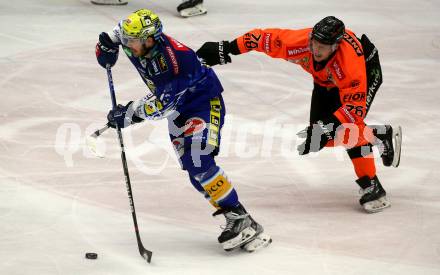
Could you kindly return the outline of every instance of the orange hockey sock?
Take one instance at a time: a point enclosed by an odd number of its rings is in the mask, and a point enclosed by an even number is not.
[[[355,170],[355,172],[358,178],[363,178],[361,177],[367,176],[371,179],[376,175],[376,171],[373,154],[371,154],[364,157],[360,157],[351,159]]]

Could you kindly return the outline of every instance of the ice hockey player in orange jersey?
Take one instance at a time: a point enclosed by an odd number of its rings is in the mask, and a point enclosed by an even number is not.
[[[373,145],[379,146],[382,159],[384,165],[397,167],[400,162],[401,134],[401,126],[393,127],[389,125],[366,125],[364,121],[376,93],[382,82],[382,76],[378,53],[376,48],[364,34],[360,40],[351,30],[347,29],[342,21],[333,16],[328,16],[321,20],[312,28],[295,30],[287,29],[254,29],[232,41],[206,42],[197,52],[198,56],[208,65],[226,64],[231,62],[230,54],[237,55],[253,51],[262,52],[274,58],[280,58],[298,65],[313,76],[314,86],[311,103],[309,126],[297,135],[305,140],[298,148],[299,155],[303,155],[320,150],[324,147],[345,146],[352,162],[358,179],[356,181],[361,188],[362,192],[360,203],[368,213],[377,212],[391,205],[377,176],[372,149]]]

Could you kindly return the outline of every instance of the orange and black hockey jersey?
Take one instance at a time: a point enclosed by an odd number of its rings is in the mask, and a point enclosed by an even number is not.
[[[339,88],[340,99],[343,106],[334,113],[341,123],[350,123],[363,124],[363,119],[366,113],[366,103],[367,81],[365,61],[361,44],[352,31],[346,29],[344,37],[335,53],[328,61],[324,67],[317,70],[314,68],[312,54],[310,47],[311,28],[297,30],[283,29],[255,29],[241,36],[236,39],[238,48],[241,54],[253,50],[262,52],[274,58],[281,58],[293,63],[300,65],[303,69],[312,75],[316,83],[322,86],[330,88],[335,87]]]

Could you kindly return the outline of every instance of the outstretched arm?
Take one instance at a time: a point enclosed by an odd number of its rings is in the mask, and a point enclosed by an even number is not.
[[[196,53],[206,64],[211,66],[219,64],[223,65],[232,61],[230,55],[236,55],[252,51],[262,52],[274,58],[281,58],[285,59],[289,57],[289,49],[294,50],[306,50],[308,47],[308,36],[310,32],[310,29],[295,30],[279,29],[254,29],[237,38],[232,41],[208,42],[204,43],[200,49]]]

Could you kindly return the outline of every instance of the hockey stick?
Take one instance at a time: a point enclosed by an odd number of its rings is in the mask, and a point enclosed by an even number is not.
[[[105,126],[100,129],[97,130],[90,135],[90,137],[96,138],[98,137],[107,130],[110,127],[107,123]]]
[[[90,151],[94,153],[95,156],[102,158],[104,158],[104,156],[103,152],[100,152],[97,147],[97,138],[109,128],[109,125],[107,124],[102,128],[97,130],[90,135],[86,137],[86,144]]]
[[[140,255],[150,263],[152,255],[152,251],[145,249],[141,241],[137,221],[135,209],[133,196],[131,186],[127,164],[124,145],[123,140],[122,132],[118,125],[116,125],[116,129],[118,134],[119,141],[121,149],[121,156],[125,178],[126,184],[131,210],[134,225],[136,236],[138,246]],[[108,64],[106,68],[107,72],[108,80],[113,110],[115,110],[117,106],[112,76],[111,68]]]

